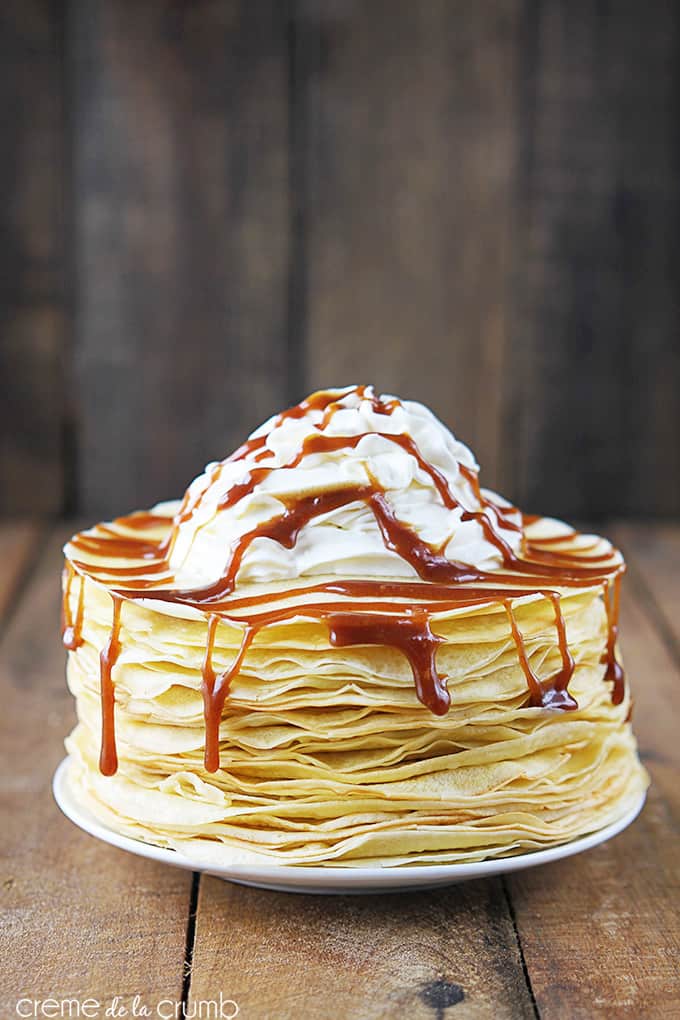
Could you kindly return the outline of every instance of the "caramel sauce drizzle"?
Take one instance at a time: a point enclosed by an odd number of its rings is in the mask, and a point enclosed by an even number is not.
[[[256,632],[256,628],[246,625],[239,650],[229,669],[216,676],[212,662],[217,628],[221,617],[212,613],[208,618],[208,630],[206,648],[202,666],[202,691],[206,732],[205,741],[204,763],[207,771],[216,772],[220,767],[219,742],[219,731],[223,708],[232,679],[239,671]]]
[[[544,593],[552,602],[555,619],[559,650],[561,655],[562,663],[560,671],[551,678],[551,684],[554,691],[560,694],[563,703],[561,707],[566,708],[578,708],[577,703],[568,693],[567,689],[575,668],[575,663],[568,644],[565,621],[561,606],[561,596],[556,592],[548,591]],[[551,707],[557,707],[554,697],[551,703]]]
[[[328,619],[331,645],[335,647],[358,645],[387,645],[398,649],[405,655],[412,667],[418,699],[436,715],[445,715],[449,708],[450,699],[445,680],[438,674],[435,661],[436,650],[442,639],[432,633],[427,611],[422,610],[409,614],[391,617],[370,612],[334,612]]]
[[[625,694],[625,677],[623,669],[616,656],[616,644],[618,636],[618,623],[620,607],[620,591],[622,572],[618,572],[612,579],[605,581],[604,600],[607,613],[608,627],[607,647],[601,661],[606,664],[605,681],[612,683],[612,702],[616,705],[623,701]],[[609,590],[613,587],[613,593]]]
[[[451,492],[447,481],[443,474],[423,457],[411,437],[407,435],[376,432],[359,434],[352,436],[330,436],[322,432],[306,437],[298,454],[289,462],[276,468],[271,465],[251,470],[247,478],[228,489],[218,503],[218,509],[222,510],[233,506],[250,493],[274,470],[296,468],[308,455],[316,453],[333,452],[343,449],[355,449],[364,438],[372,436],[384,439],[398,445],[416,459],[419,466],[432,480],[440,495],[445,506],[449,509],[454,509],[459,505]],[[505,526],[520,531],[519,525],[506,522]]]
[[[70,602],[71,590],[76,571],[69,561],[66,568],[66,579],[62,604],[61,631],[63,645],[70,650],[75,650],[83,644],[82,632],[84,609],[84,596],[85,578],[81,576],[75,620],[72,617]]]
[[[577,537],[578,533],[572,529],[569,532],[548,537],[541,538],[540,540],[536,540],[534,544],[541,546],[559,544]]]
[[[534,673],[529,662],[523,637],[516,620],[511,600],[503,600],[503,605],[509,621],[512,636],[517,650],[519,661],[526,678],[529,690],[529,705],[533,707],[540,707],[543,703],[543,692],[540,682]]]
[[[523,636],[519,627],[511,599],[503,599],[502,603],[509,621],[511,632],[520,664],[526,678],[529,690],[529,705],[533,707],[572,710],[578,707],[574,698],[568,693],[567,688],[575,667],[574,661],[568,648],[565,623],[560,604],[560,595],[554,592],[544,592],[545,597],[549,598],[553,605],[559,648],[562,660],[561,670],[546,681],[541,681],[536,675],[530,663]]]
[[[522,533],[523,529],[522,525],[511,520],[508,515],[517,512],[516,507],[501,507],[486,498],[482,493],[477,472],[467,465],[459,463],[459,470],[470,486],[477,501],[483,509],[491,512],[496,518],[497,524],[504,529]]]
[[[571,711],[579,706],[567,690],[574,670],[559,593],[545,584],[576,588],[602,584],[608,623],[605,680],[612,685],[612,701],[619,705],[625,694],[624,673],[616,658],[621,564],[606,564],[612,553],[591,555],[594,545],[566,552],[550,547],[575,537],[577,532],[528,541],[523,529],[541,518],[523,513],[518,524],[516,508],[499,506],[484,496],[475,469],[458,464],[480,509],[461,508],[442,473],[422,456],[410,435],[375,432],[352,436],[328,436],[323,431],[350,392],[369,400],[375,413],[389,415],[400,405],[398,400],[384,401],[359,387],[340,396],[320,391],[274,418],[274,427],[287,418],[301,418],[311,410],[322,411],[321,431],[307,437],[293,460],[279,467],[296,468],[308,454],[355,448],[366,435],[377,435],[402,447],[429,477],[447,509],[461,509],[461,520],[476,520],[502,559],[504,571],[485,572],[448,559],[441,548],[433,548],[396,517],[383,490],[372,478],[369,484],[282,500],[284,511],[236,539],[223,575],[209,587],[187,590],[159,587],[170,575],[169,559],[179,526],[193,517],[207,488],[218,480],[225,464],[250,456],[258,465],[222,495],[217,508],[233,507],[276,468],[267,464],[266,434],[247,441],[226,460],[211,467],[207,484],[198,494],[186,494],[165,538],[155,542],[143,536],[144,531],[168,525],[168,517],[142,512],[113,522],[131,535],[100,525],[96,535],[75,535],[72,546],[98,556],[137,560],[134,566],[98,568],[105,577],[117,577],[131,586],[115,589],[111,634],[101,657],[102,741],[100,770],[111,776],[117,769],[114,723],[114,691],[110,673],[120,652],[120,611],[123,598],[143,597],[188,605],[205,612],[207,623],[206,649],[202,665],[202,692],[206,733],[204,762],[209,773],[219,769],[219,729],[227,693],[259,629],[300,615],[326,621],[332,646],[385,645],[399,649],[410,663],[418,699],[436,715],[445,715],[451,703],[445,680],[436,670],[436,650],[442,640],[431,631],[431,612],[494,603],[502,604],[528,689],[529,706]],[[314,518],[359,501],[373,514],[386,547],[411,565],[420,581],[337,580],[254,596],[232,596],[245,552],[256,538],[267,538],[293,549],[301,530]],[[536,593],[551,601],[561,665],[555,675],[541,680],[533,670],[512,600]],[[243,627],[241,646],[230,667],[218,676],[212,661],[218,624],[224,618]],[[75,569],[87,575],[94,567],[79,559],[68,564],[64,598],[63,633],[69,649],[81,642],[83,579],[75,622],[71,623],[69,595]],[[309,594],[339,596],[353,600],[348,604],[322,600],[278,607],[275,602]],[[521,553],[516,553],[500,531],[522,533]],[[396,607],[391,598],[419,604]]]
[[[101,748],[99,766],[101,773],[106,776],[111,776],[117,771],[118,763],[115,735],[115,693],[112,678],[112,670],[121,651],[120,628],[122,597],[117,594],[112,594],[113,602],[112,626],[108,642],[100,654],[100,676],[102,721]]]

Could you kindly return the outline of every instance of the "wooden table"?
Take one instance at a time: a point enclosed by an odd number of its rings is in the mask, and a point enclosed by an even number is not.
[[[182,1014],[214,1017],[202,1003],[234,999],[244,1020],[404,1017],[410,1020],[462,1018],[680,1017],[680,730],[680,526],[624,525],[608,529],[627,553],[629,563],[622,608],[622,645],[635,693],[634,721],[643,756],[654,781],[641,819],[617,839],[578,857],[514,875],[424,893],[358,897],[299,896],[247,889],[135,858],[90,838],[61,816],[52,799],[49,785],[75,714],[64,680],[64,654],[58,635],[60,548],[71,527],[15,523],[0,525],[0,682],[2,694],[2,902],[3,1018],[17,1016],[17,1002],[25,996],[39,1004],[20,1003],[23,1016],[74,1016],[88,997],[102,1005],[79,1015],[105,1016],[116,995],[129,1011],[135,994],[152,1016]],[[64,1006],[62,1000],[76,997],[80,1004]]]

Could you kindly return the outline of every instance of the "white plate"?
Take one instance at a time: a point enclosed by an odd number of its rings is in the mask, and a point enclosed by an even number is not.
[[[620,819],[599,831],[559,846],[505,858],[473,863],[413,866],[394,868],[366,867],[354,868],[332,867],[294,867],[267,863],[247,866],[237,865],[215,868],[184,854],[137,840],[118,833],[105,826],[90,812],[78,803],[70,788],[68,779],[69,757],[56,770],[53,781],[54,797],[62,812],[80,828],[107,843],[137,855],[193,871],[201,871],[235,883],[280,891],[323,894],[365,893],[406,891],[418,888],[431,888],[510,872],[566,858],[598,845],[618,834],[637,817],[645,801],[645,795]]]

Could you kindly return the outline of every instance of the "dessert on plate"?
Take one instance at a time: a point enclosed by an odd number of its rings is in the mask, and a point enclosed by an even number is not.
[[[425,406],[355,386],[320,392],[265,422],[232,456],[208,466],[177,503],[164,503],[79,533],[65,547],[63,635],[79,722],[67,741],[70,787],[80,803],[115,831],[220,864],[261,861],[301,866],[399,866],[484,860],[560,844],[614,823],[636,805],[647,784],[630,725],[631,698],[617,649],[619,591],[625,562],[607,539],[579,533],[561,521],[526,515],[481,485],[476,459]]]

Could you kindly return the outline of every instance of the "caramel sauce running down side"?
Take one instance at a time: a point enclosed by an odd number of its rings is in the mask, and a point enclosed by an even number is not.
[[[130,586],[115,589],[111,635],[101,657],[102,743],[100,767],[105,776],[115,773],[117,765],[114,724],[114,692],[110,673],[120,652],[120,616],[122,599],[142,597],[189,605],[206,613],[207,637],[202,670],[202,690],[206,730],[205,765],[210,773],[219,769],[219,728],[226,697],[259,628],[301,615],[326,621],[331,646],[384,645],[399,649],[410,663],[418,699],[436,715],[446,714],[450,701],[445,681],[436,670],[436,651],[441,640],[431,631],[430,616],[433,611],[498,602],[504,609],[528,689],[530,706],[566,710],[578,707],[567,689],[574,670],[558,588],[602,585],[608,621],[605,680],[612,684],[612,701],[618,705],[625,695],[624,675],[616,657],[621,563],[607,564],[612,554],[588,555],[592,547],[567,552],[552,547],[578,533],[528,542],[523,529],[540,518],[524,514],[521,525],[512,519],[516,508],[498,506],[483,495],[474,468],[458,465],[480,509],[462,508],[462,520],[476,520],[502,559],[504,571],[485,572],[448,559],[441,548],[433,548],[396,517],[383,490],[375,483],[283,500],[284,512],[241,536],[235,543],[223,575],[208,587],[190,590],[156,587],[164,581],[152,575],[170,574],[169,558],[179,526],[192,518],[206,490],[184,498],[165,539],[155,543],[143,533],[168,521],[152,513],[133,514],[114,523],[126,533],[101,525],[96,535],[76,535],[71,545],[91,555],[136,560],[132,567],[103,567],[102,573]],[[386,547],[412,566],[421,581],[340,580],[257,596],[232,597],[245,551],[256,538],[265,537],[293,549],[301,530],[315,517],[355,502],[363,502],[373,513]],[[322,391],[282,413],[273,422],[302,417],[311,410],[322,411],[321,432],[307,437],[297,455],[285,467],[296,467],[308,454],[355,448],[366,435],[376,435],[401,446],[430,478],[447,509],[459,508],[444,475],[423,457],[410,435],[375,432],[352,436],[324,436],[323,430],[341,406],[342,398]],[[517,597],[540,594],[552,603],[561,667],[554,676],[541,680],[533,672],[513,603]],[[258,465],[222,495],[218,509],[232,507],[247,495],[275,468],[267,465],[266,435],[249,440],[227,459],[230,463],[251,455]],[[244,628],[241,646],[229,668],[217,676],[212,663],[219,620],[226,619]],[[65,586],[63,628],[66,647],[77,647],[81,640],[83,579],[75,622],[71,622],[69,597],[75,568],[69,563]],[[350,605],[325,601],[275,608],[276,599],[312,593],[338,595],[355,600]],[[366,395],[365,386],[353,390],[379,414],[391,415],[400,402]],[[523,534],[522,554],[516,553],[499,531],[515,531]],[[219,480],[224,463],[212,465],[207,484]],[[86,561],[76,561],[79,572],[93,570]],[[379,601],[386,598],[402,599],[402,607]]]
[[[607,613],[608,628],[607,647],[601,661],[606,664],[605,682],[612,682],[612,701],[616,706],[623,701],[625,694],[625,677],[623,669],[616,656],[616,644],[618,636],[618,623],[620,607],[620,588],[622,576],[622,571],[615,575],[613,582],[609,581],[605,582],[604,591],[604,600]],[[613,597],[610,592],[610,588],[613,583]]]
[[[423,610],[409,615],[392,617],[369,612],[335,613],[328,620],[331,646],[338,647],[357,645],[381,645],[396,648],[406,656],[412,668],[418,699],[436,715],[445,715],[449,708],[450,699],[445,682],[438,674],[435,659],[437,646],[444,640],[432,634],[428,613]]]
[[[208,618],[208,631],[205,655],[202,666],[202,693],[204,706],[205,738],[204,764],[207,772],[215,773],[220,767],[219,734],[222,712],[231,681],[239,671],[257,630],[246,625],[239,651],[229,669],[219,675],[215,674],[212,662],[214,651],[216,632],[221,617],[211,614]]]
[[[245,480],[234,485],[226,491],[218,503],[218,509],[222,510],[233,506],[250,493],[275,469],[295,469],[309,454],[341,451],[345,449],[355,449],[363,439],[369,436],[381,438],[398,445],[416,459],[419,466],[432,480],[447,508],[452,509],[459,505],[451,493],[448,483],[444,475],[423,457],[411,437],[403,434],[373,432],[359,434],[352,436],[329,436],[322,433],[313,434],[305,438],[301,450],[291,461],[276,468],[268,466],[253,469]],[[511,527],[515,530],[521,530],[519,526],[505,522],[503,526]]]
[[[511,599],[503,599],[503,605],[510,624],[510,629],[516,648],[520,664],[526,678],[530,694],[529,703],[532,707],[571,710],[579,708],[576,702],[566,689],[574,669],[574,662],[567,645],[565,625],[558,594],[550,592],[543,593],[552,603],[554,609],[559,648],[562,660],[562,666],[559,672],[545,681],[541,681],[532,669],[526,649],[525,641],[518,624]]]
[[[111,632],[107,643],[100,655],[100,667],[102,730],[101,749],[99,766],[102,774],[108,777],[116,773],[118,764],[115,735],[115,693],[112,678],[112,670],[121,651],[120,628],[122,597],[113,593],[113,611]]]
[[[575,668],[575,663],[569,648],[564,617],[561,606],[561,596],[555,592],[548,591],[544,593],[552,601],[559,647],[562,663],[560,671],[551,678],[550,683],[555,695],[550,699],[550,707],[561,707],[567,709],[576,709],[578,706],[575,700],[568,693],[567,689]]]
[[[62,604],[62,613],[61,624],[62,642],[67,649],[74,650],[83,644],[82,632],[84,609],[84,598],[85,578],[81,575],[75,621],[72,617],[70,605],[70,597],[73,581],[76,573],[72,564],[67,563],[67,573]]]
[[[533,707],[541,707],[543,703],[543,694],[540,682],[532,670],[526,651],[523,637],[516,620],[511,600],[503,600],[503,604],[510,626],[511,633],[515,644],[520,664],[526,678],[529,690],[529,705]]]

